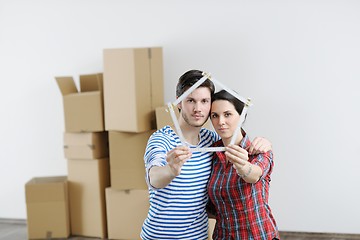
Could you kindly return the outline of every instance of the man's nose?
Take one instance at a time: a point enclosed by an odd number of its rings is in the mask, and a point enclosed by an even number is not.
[[[194,107],[194,111],[197,112],[201,111],[201,103],[197,102],[195,102]]]

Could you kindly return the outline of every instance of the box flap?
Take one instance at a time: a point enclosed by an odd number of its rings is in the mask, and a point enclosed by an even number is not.
[[[103,77],[102,73],[97,73],[99,74],[92,74],[84,75],[80,75],[80,86],[81,92],[98,91],[102,91],[103,87]]]
[[[67,197],[67,176],[60,176],[58,177],[36,177],[27,182],[25,185],[26,202],[37,202],[64,201]]]
[[[78,91],[76,87],[75,83],[72,77],[55,77],[56,80],[61,92],[63,96],[73,93],[77,93]]]

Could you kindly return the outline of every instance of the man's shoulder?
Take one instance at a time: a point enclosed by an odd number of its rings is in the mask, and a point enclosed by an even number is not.
[[[175,134],[174,130],[169,126],[167,125],[168,126],[164,126],[164,127],[157,130],[151,135],[151,138],[173,138]]]
[[[213,130],[206,128],[201,128],[200,133],[203,137],[205,135],[213,137],[216,140],[220,139],[219,138],[218,134]]]

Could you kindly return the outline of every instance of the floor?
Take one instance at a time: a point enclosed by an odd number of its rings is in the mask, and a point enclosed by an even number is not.
[[[287,232],[281,232],[280,234],[282,240],[341,240],[352,240],[356,239],[360,240],[360,235],[342,234],[336,234],[314,233],[309,233]],[[8,220],[4,221],[0,221],[0,240],[27,240],[27,229],[25,221],[21,220]],[[98,238],[75,237],[71,237],[67,239],[76,240],[94,240]]]

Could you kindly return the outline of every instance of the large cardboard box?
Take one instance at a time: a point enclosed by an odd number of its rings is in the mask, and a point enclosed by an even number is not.
[[[147,186],[145,178],[145,172],[144,155],[147,142],[150,136],[155,131],[153,130],[141,133],[132,133],[112,131],[109,132],[110,171],[111,179],[111,187],[118,190],[135,189],[147,189]]]
[[[107,158],[102,159],[76,160],[68,159],[68,172],[69,190],[71,225],[71,231],[72,235],[106,238],[107,234],[106,216],[105,195],[105,189],[110,186],[109,181],[109,162]]]
[[[130,48],[104,49],[103,53],[104,69],[104,97],[105,119],[105,129],[109,131],[142,132],[156,128],[155,121],[155,108],[164,105],[163,74],[163,68],[162,47],[155,47],[153,48]]]
[[[65,128],[65,132],[98,132],[104,130],[103,89],[103,75],[100,73],[97,74],[80,75],[80,91],[78,91],[73,78],[68,76],[64,77],[55,77],[63,97]]]
[[[174,126],[174,124],[167,106],[163,106],[155,108],[156,120],[157,129],[160,129],[167,125]],[[211,130],[214,130],[210,118],[204,123],[203,127]],[[177,107],[173,107],[177,120],[180,114],[180,113]]]
[[[63,137],[64,139],[64,152],[65,158],[70,159],[92,159],[109,158],[108,132],[103,132],[79,133],[73,133],[65,132]]]
[[[28,239],[42,239],[67,238],[70,234],[70,223],[69,212],[68,193],[67,176],[61,176],[55,177],[37,177],[32,179],[25,184],[25,188],[27,209],[27,219]]]
[[[108,232],[108,239],[116,239],[129,240],[140,239],[140,234],[143,223],[147,215],[149,207],[148,190],[115,190],[111,188],[106,188],[106,204],[107,210]]]

